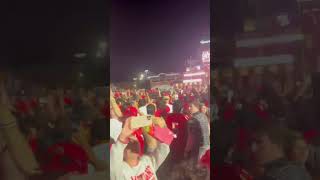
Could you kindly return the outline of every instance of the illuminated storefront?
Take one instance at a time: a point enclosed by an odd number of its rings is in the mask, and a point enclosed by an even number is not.
[[[200,84],[204,83],[209,84],[210,82],[210,40],[202,40],[201,42],[200,40],[201,48],[201,61],[197,61],[199,62],[195,65],[190,65],[186,68],[186,72],[183,73],[183,83],[188,84]]]

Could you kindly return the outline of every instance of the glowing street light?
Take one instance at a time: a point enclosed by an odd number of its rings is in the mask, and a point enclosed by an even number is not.
[[[144,74],[141,74],[140,76],[140,80],[143,80],[144,78]]]

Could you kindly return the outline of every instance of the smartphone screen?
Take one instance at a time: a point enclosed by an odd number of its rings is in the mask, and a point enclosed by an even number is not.
[[[152,116],[137,116],[139,117],[134,117],[131,121],[131,128],[138,128],[147,126],[151,126],[152,124]]]

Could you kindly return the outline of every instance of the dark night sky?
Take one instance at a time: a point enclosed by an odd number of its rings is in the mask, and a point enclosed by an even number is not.
[[[1,56],[6,56],[12,62],[17,62],[21,63],[26,62],[59,62],[64,63],[72,58],[73,53],[81,51],[89,51],[95,49],[98,42],[105,39],[109,29],[109,22],[108,3],[104,0],[93,0],[88,2],[78,1],[65,1],[63,4],[62,1],[41,1],[21,2],[12,6],[5,7],[4,15],[6,24],[1,25],[2,42],[6,49],[5,54],[1,53]]]
[[[107,40],[109,28],[110,7],[107,0],[92,0],[87,2],[74,0],[66,1],[39,1],[22,1],[16,4],[13,3],[5,7],[6,3],[2,5],[1,16],[3,19],[1,27],[1,48],[2,52],[0,54],[1,66],[6,65],[17,68],[24,71],[31,76],[38,77],[34,75],[32,69],[46,69],[56,67],[58,70],[47,72],[40,76],[59,76],[60,79],[66,76],[74,66],[74,61],[73,53],[86,52],[91,57],[95,55],[99,42]]]
[[[137,73],[147,69],[155,73],[166,72],[175,72],[184,70],[184,62],[190,56],[195,57],[199,55],[200,41],[202,39],[209,38],[210,25],[209,21],[210,15],[209,4],[209,0],[187,0],[183,1],[161,0],[148,1],[114,0],[112,2],[111,29],[111,81],[120,81],[131,80]]]

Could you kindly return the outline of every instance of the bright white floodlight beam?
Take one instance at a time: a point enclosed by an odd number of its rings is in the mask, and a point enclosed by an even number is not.
[[[210,40],[201,40],[200,43],[202,44],[206,44],[210,43]]]

